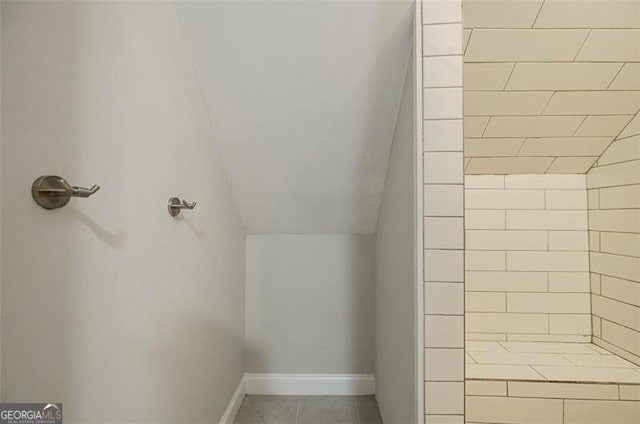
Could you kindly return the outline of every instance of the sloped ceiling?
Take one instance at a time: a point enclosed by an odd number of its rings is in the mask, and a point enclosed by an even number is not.
[[[465,172],[471,174],[548,173],[585,173],[640,109],[640,0],[463,0],[464,60]]]
[[[232,190],[248,233],[374,233],[384,183],[387,163],[411,47],[412,1],[272,1],[249,1],[177,2],[176,7],[210,114],[213,134],[220,146]]]

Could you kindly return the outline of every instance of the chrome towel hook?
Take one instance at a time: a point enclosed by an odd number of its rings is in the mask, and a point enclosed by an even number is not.
[[[96,193],[101,187],[95,184],[90,188],[71,186],[63,177],[49,175],[37,178],[32,185],[32,197],[37,204],[46,209],[54,209],[63,207],[68,203],[71,197],[87,198]]]
[[[195,201],[190,203],[185,200],[181,200],[177,197],[171,197],[168,202],[168,211],[171,216],[175,217],[179,215],[182,209],[190,209],[188,210],[194,209],[197,203]]]

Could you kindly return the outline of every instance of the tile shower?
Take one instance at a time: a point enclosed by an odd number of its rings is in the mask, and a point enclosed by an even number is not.
[[[465,181],[465,214],[466,410],[466,422],[471,423],[631,423],[638,422],[640,407],[640,180],[639,131],[633,122],[616,139],[587,174],[561,175],[467,175]]]

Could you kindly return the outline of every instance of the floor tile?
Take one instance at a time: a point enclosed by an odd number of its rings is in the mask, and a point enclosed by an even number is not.
[[[299,401],[299,398],[295,396],[254,396],[246,396],[235,419],[234,424],[296,424]]]
[[[466,379],[481,379],[504,380],[524,380],[543,381],[546,379],[531,367],[524,365],[497,365],[475,364],[467,364],[466,369]]]
[[[565,358],[560,354],[548,353],[526,353],[504,352],[470,352],[471,357],[479,364],[500,364],[523,365],[546,365],[569,366],[576,365]],[[583,355],[587,356],[591,355]]]
[[[357,413],[358,411],[359,424],[382,424],[377,404],[374,396],[356,396]]]
[[[343,396],[318,396],[316,397],[304,397],[301,403],[298,421],[299,424],[358,424],[358,418],[356,408],[356,402],[353,397]]]
[[[600,368],[578,367],[535,366],[531,366],[549,381],[591,382],[631,383],[640,384],[640,374],[631,369],[619,368]]]
[[[579,367],[614,368],[637,368],[636,365],[617,356],[613,355],[602,355],[598,354],[594,355],[572,354],[563,354],[563,356],[575,365]]]
[[[489,341],[466,341],[465,347],[468,352],[476,351],[474,352],[506,352],[507,350],[497,342]]]
[[[511,352],[548,353],[576,353],[593,354],[593,350],[589,348],[587,344],[577,343],[567,343],[545,342],[500,342],[501,345]]]

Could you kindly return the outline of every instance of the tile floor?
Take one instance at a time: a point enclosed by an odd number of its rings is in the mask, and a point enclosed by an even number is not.
[[[265,396],[247,395],[244,400],[234,422],[236,424],[382,424],[374,396]]]
[[[550,381],[559,382],[595,382],[640,384],[640,367],[617,356],[593,344],[587,343],[503,342],[476,341],[466,341],[466,379]]]

